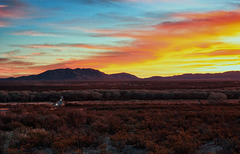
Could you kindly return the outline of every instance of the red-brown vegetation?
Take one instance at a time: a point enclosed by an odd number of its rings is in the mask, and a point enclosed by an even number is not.
[[[4,114],[0,114],[0,146],[1,152],[17,153],[50,152],[54,153],[73,152],[103,152],[101,153],[111,152],[115,153],[119,152],[128,153],[126,152],[141,153],[190,153],[208,151],[206,148],[215,148],[220,153],[240,153],[240,119],[240,106],[231,104],[205,105],[165,105],[157,103],[112,103],[106,104],[90,104],[86,103],[77,105],[68,104],[65,106],[52,111],[49,105],[24,105],[14,106],[8,105],[9,110]]]
[[[33,91],[0,91],[0,102],[56,102],[62,95],[66,101],[97,101],[101,100],[105,101],[109,100],[113,101],[132,100],[204,100],[208,99],[212,103],[224,102],[227,99],[236,99],[240,98],[240,90],[183,90],[127,90],[117,90],[115,89],[111,90],[87,90],[71,91],[45,91],[41,92]]]
[[[235,80],[165,80],[163,81],[0,81],[0,90],[15,91],[13,90],[20,91],[52,91],[75,90],[79,90],[100,89],[104,89],[108,90],[108,89],[131,90],[146,90],[144,89],[151,90],[160,90],[183,89],[228,89],[233,88],[235,89],[240,88],[240,80],[233,81]]]

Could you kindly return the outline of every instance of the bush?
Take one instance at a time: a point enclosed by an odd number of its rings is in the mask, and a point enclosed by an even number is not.
[[[0,102],[42,102],[48,101],[55,102],[59,100],[62,95],[64,100],[71,101],[82,101],[111,100],[159,100],[184,99],[188,100],[193,99],[207,99],[209,95],[210,91],[184,90],[185,91],[173,90],[158,91],[156,90],[101,90],[79,90],[74,91],[44,91],[40,92],[26,91],[0,91]],[[226,95],[230,99],[238,99],[240,96],[240,91],[238,90],[233,91],[223,90],[218,90],[213,93],[220,93]],[[213,99],[212,97],[208,99]]]
[[[169,92],[165,91],[159,91],[161,92],[157,92],[154,94],[154,98],[157,99],[162,100],[160,99],[166,100],[175,98],[174,97],[174,93]]]
[[[127,100],[131,99],[132,95],[132,92],[130,91],[122,91],[121,93],[122,99]]]
[[[212,104],[225,103],[227,99],[227,95],[223,93],[212,93],[207,97],[209,98],[207,98],[209,103]]]
[[[3,91],[0,91],[0,102],[7,102],[9,99],[8,93]]]
[[[133,91],[132,94],[133,99],[145,100],[146,98],[146,92],[144,91]]]
[[[52,137],[49,132],[48,132],[44,129],[32,129],[32,130],[27,133],[29,134],[27,134],[29,138],[28,141],[29,143],[28,144],[32,146],[30,147],[50,147],[52,142]]]
[[[101,93],[92,91],[93,92],[90,92],[88,100],[101,100],[102,98],[102,94]]]
[[[86,121],[86,116],[85,112],[81,111],[73,110],[74,111],[70,111],[66,112],[66,113],[63,117],[63,118],[67,123],[69,128],[81,128],[82,126]]]

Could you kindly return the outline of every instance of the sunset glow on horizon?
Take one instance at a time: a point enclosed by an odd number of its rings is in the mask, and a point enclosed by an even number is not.
[[[178,75],[188,73],[215,73],[229,71],[240,71],[240,2],[235,0],[185,0],[181,1],[171,0],[60,0],[0,0],[0,78],[36,74],[49,70],[63,68],[91,68],[100,70],[108,74],[115,73],[125,72],[133,74],[139,77],[162,76],[167,76]]]

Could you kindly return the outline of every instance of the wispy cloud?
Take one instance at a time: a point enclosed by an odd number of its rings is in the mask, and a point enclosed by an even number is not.
[[[0,58],[0,63],[2,67],[6,67],[10,66],[15,67],[20,67],[31,66],[35,63],[28,62],[17,60],[13,60],[9,58]]]
[[[27,6],[26,3],[25,3],[20,0],[11,0],[7,1],[0,1],[2,3],[4,3],[0,5],[0,27],[6,27],[10,25],[10,22],[9,24],[8,19],[19,19],[23,18],[26,14],[26,10]]]
[[[30,62],[28,62],[20,60],[14,60],[10,58],[0,58],[0,64],[1,66],[0,70],[1,74],[0,73],[0,78],[4,78],[9,77],[13,75],[14,76],[20,76],[28,74],[34,73],[34,70],[32,73],[31,70],[30,71],[29,67],[33,67],[34,65],[34,63]]]
[[[24,10],[28,7],[27,3],[26,3],[21,0],[10,0],[8,1],[3,1],[4,5],[1,5],[0,10],[1,13],[0,17],[7,18],[19,18],[23,17],[26,13],[26,10]]]
[[[9,51],[2,53],[6,56],[10,56],[15,55],[21,52],[19,51],[21,50],[12,50],[14,51]]]
[[[32,60],[34,57],[46,55],[46,53],[44,52],[32,52],[27,54],[22,52],[19,50],[14,50],[12,51],[2,52],[1,56],[8,59],[9,60],[13,60],[11,61],[18,60],[16,61],[22,60],[20,61]]]
[[[18,31],[11,34],[13,35],[17,35],[32,36],[46,36],[55,37],[59,37],[62,35],[51,33],[49,33],[39,32],[31,30],[26,30],[22,31]]]
[[[72,1],[84,3],[88,4],[103,3],[114,3],[125,2],[140,3],[138,2],[145,3],[157,3],[161,2],[168,3],[177,3],[180,1],[176,0],[70,0]]]
[[[6,27],[10,24],[8,22],[0,21],[0,27]]]
[[[62,49],[71,48],[69,47],[74,48],[83,48],[90,49],[107,50],[111,50],[115,48],[116,47],[105,45],[93,45],[77,43],[74,44],[70,43],[62,43],[58,44],[37,44],[21,45],[12,45],[15,47],[27,48],[34,49]]]
[[[0,8],[4,8],[9,6],[8,5],[0,5]]]

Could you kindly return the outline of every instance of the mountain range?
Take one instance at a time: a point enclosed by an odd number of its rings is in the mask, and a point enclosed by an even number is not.
[[[215,79],[222,80],[240,80],[240,71],[231,71],[222,73],[218,73],[210,74],[209,73],[205,74],[186,74],[167,77],[155,76],[148,78],[139,78],[136,76],[131,74],[125,73],[107,74],[98,70],[87,68],[79,69],[81,68],[73,69],[65,68],[67,69],[63,69],[49,70],[44,72],[40,74],[34,75],[25,76],[13,78],[14,77],[2,79],[5,80],[95,80],[100,81],[125,80],[149,80],[151,81],[158,80],[207,80]]]

